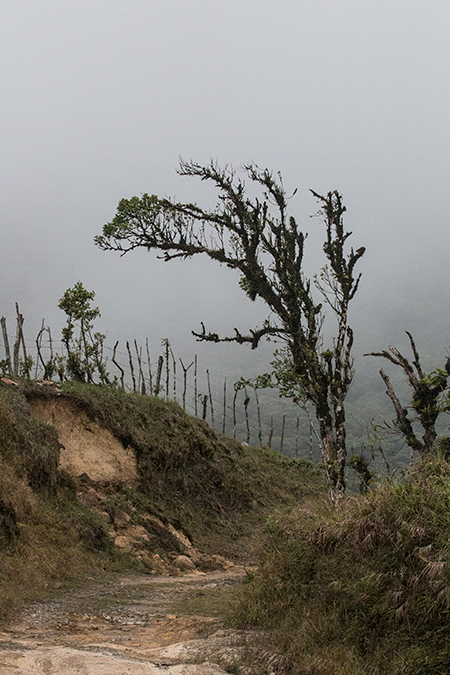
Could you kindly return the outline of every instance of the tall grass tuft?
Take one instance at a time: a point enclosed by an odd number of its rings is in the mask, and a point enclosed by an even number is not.
[[[450,667],[450,465],[444,460],[429,460],[416,465],[404,482],[397,484],[387,483],[365,497],[349,498],[336,509],[297,509],[288,515],[280,515],[269,520],[260,547],[260,567],[257,574],[244,585],[235,610],[235,619],[242,625],[255,625],[273,629],[281,646],[290,656],[294,673],[304,675],[348,674],[393,675],[448,675]]]

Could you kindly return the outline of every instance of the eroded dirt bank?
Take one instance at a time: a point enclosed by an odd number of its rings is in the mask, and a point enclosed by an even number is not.
[[[0,672],[4,675],[140,675],[222,675],[227,672],[283,671],[279,659],[261,649],[261,635],[254,631],[233,630],[225,627],[209,604],[209,611],[197,613],[180,609],[183,603],[210,598],[215,603],[225,602],[226,590],[241,579],[245,572],[241,569],[218,571],[205,574],[199,573],[176,577],[156,577],[144,574],[110,575],[105,579],[90,579],[83,588],[68,592],[59,592],[53,599],[30,605],[23,609],[13,622],[0,629]]]

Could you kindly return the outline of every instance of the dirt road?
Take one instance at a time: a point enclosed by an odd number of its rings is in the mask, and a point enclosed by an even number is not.
[[[0,630],[0,675],[160,675],[222,675],[227,672],[254,673],[261,654],[260,636],[254,631],[238,631],[225,628],[217,611],[225,600],[227,590],[243,576],[243,569],[172,577],[157,577],[141,574],[122,576],[116,575],[101,579],[91,579],[80,590],[60,591],[52,599],[26,606],[14,621]],[[267,656],[265,668],[258,667],[258,672],[272,670],[277,658]]]

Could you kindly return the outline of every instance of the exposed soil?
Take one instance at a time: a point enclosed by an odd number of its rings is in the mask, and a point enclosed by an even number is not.
[[[118,439],[105,427],[89,417],[66,398],[55,397],[46,399],[32,398],[29,403],[32,414],[56,428],[61,446],[60,467],[75,476],[85,473],[94,481],[108,481],[137,482],[138,477],[137,473],[136,458],[131,449],[125,449]]]
[[[12,623],[0,629],[0,672],[4,675],[146,675],[222,675],[226,672],[254,673],[283,671],[283,664],[279,658],[262,650],[261,633],[256,631],[234,630],[225,627],[217,612],[209,611],[195,615],[180,610],[180,603],[211,594],[220,599],[221,593],[240,580],[246,571],[235,567],[232,571],[199,572],[176,577],[164,576],[158,577],[142,574],[114,575],[88,580],[82,588],[74,591],[58,591],[51,599],[25,607]]]

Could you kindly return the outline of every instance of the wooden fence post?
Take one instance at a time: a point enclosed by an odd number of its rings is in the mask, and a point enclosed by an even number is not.
[[[222,433],[225,437],[226,427],[226,408],[227,388],[227,380],[225,376],[224,382],[223,403],[223,424]]]
[[[2,317],[0,321],[1,323],[4,343],[5,349],[6,362],[7,362],[8,375],[11,379],[12,375],[13,377],[11,358],[9,343],[6,324],[6,318]]]
[[[149,385],[150,395],[153,395],[153,386],[152,377],[151,366],[149,348],[148,342],[148,338],[146,338],[146,348],[148,363],[149,381]]]
[[[182,401],[183,409],[185,412],[186,406],[186,400],[187,380],[187,373],[190,368],[194,363],[193,361],[189,366],[185,367],[181,358],[180,357],[180,361],[183,371],[183,390]]]
[[[281,436],[280,449],[280,453],[284,452],[283,451],[283,446],[285,429],[286,413],[283,414],[282,429]]]
[[[211,419],[212,425],[211,425],[213,429],[215,428],[214,415],[214,411],[212,395],[211,391],[210,376],[209,371],[210,370],[206,369],[207,381],[209,397],[210,402],[211,414]]]
[[[236,429],[237,425],[236,410],[236,401],[238,393],[238,389],[235,388],[235,392],[234,394],[232,408],[233,406],[233,438],[236,439]]]
[[[115,344],[113,351],[112,361],[116,366],[119,370],[121,374],[121,388],[123,389],[125,388],[124,381],[124,371],[122,367],[120,365],[115,359],[116,354],[116,350],[119,343],[119,341],[118,340]]]
[[[244,405],[246,422],[247,432],[247,441],[245,442],[249,443],[250,441],[250,430],[249,421],[248,410],[248,406],[250,399],[247,392],[247,388],[245,386],[244,388],[244,392],[245,396]]]
[[[261,421],[260,406],[259,399],[256,386],[255,385],[254,390],[257,408],[258,433],[259,445],[261,448],[262,446],[262,428]]]
[[[154,392],[155,396],[158,396],[160,391],[160,387],[162,371],[164,360],[163,356],[159,356],[158,361],[155,390]]]
[[[134,339],[135,348],[138,362],[139,370],[139,381],[138,390],[142,395],[146,395],[146,391],[145,382],[144,376],[142,368],[142,352],[138,348],[136,339]]]
[[[129,342],[126,343],[129,359],[129,363],[131,372],[133,387],[133,391],[136,392],[136,382],[133,363],[131,353]]]
[[[37,336],[35,341],[37,350],[37,354],[35,366],[35,380],[39,379],[38,378],[38,374],[39,362],[40,360],[44,368],[45,372],[45,364],[42,357],[40,350],[42,343],[42,335],[44,331],[45,324],[45,320],[43,318],[41,328]]]
[[[274,430],[273,423],[273,415],[271,415],[271,424],[269,433],[268,444],[268,448],[271,449],[272,442]]]
[[[173,379],[173,400],[176,401],[177,399],[177,388],[176,367],[176,361],[173,352],[172,348],[170,348],[170,352],[172,357]]]
[[[30,378],[30,366],[28,362],[28,357],[23,330],[24,316],[20,313],[18,304],[16,301],[16,311],[18,324],[19,334],[19,342],[22,341],[22,346],[24,362],[23,366],[24,370],[24,373],[29,381]]]
[[[195,355],[194,364],[195,364],[194,369],[194,405],[195,415],[197,418],[198,414],[198,411],[197,406],[198,402],[197,381],[197,354]]]
[[[203,404],[202,419],[205,420],[206,420],[207,410],[208,396],[205,394],[203,397]]]
[[[19,312],[17,302],[16,305],[16,336],[13,349],[13,374],[16,379],[19,374],[19,357],[21,338],[21,316]]]

